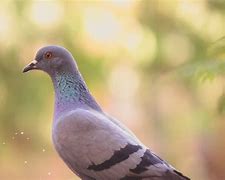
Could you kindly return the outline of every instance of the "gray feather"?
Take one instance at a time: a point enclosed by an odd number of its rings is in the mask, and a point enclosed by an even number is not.
[[[63,47],[57,46],[47,46],[40,49],[35,56],[35,60],[25,67],[23,72],[27,72],[34,69],[39,69],[49,74],[53,82],[55,93],[55,105],[53,127],[52,132],[53,140],[56,150],[64,161],[73,172],[81,178],[85,180],[146,180],[186,180],[190,179],[184,176],[142,144],[134,134],[117,120],[104,113],[99,105],[89,91],[79,71],[76,63],[71,53]]]

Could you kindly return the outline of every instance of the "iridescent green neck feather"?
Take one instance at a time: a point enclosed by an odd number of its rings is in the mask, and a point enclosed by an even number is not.
[[[55,118],[58,118],[58,115],[69,111],[74,110],[77,108],[93,109],[98,111],[102,111],[100,107],[95,100],[91,95],[83,79],[78,70],[73,70],[72,72],[68,71],[56,72],[54,74],[50,74],[54,85],[55,93]]]

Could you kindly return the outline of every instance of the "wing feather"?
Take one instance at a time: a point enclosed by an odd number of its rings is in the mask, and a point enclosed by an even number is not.
[[[164,176],[167,171],[174,171],[171,167],[155,155],[142,144],[140,142],[131,132],[117,122],[98,112],[80,109],[77,109],[66,114],[59,119],[57,124],[54,126],[53,141],[59,154],[68,166],[83,179],[91,177],[95,179],[122,179],[126,177],[139,178],[147,178],[151,176]]]

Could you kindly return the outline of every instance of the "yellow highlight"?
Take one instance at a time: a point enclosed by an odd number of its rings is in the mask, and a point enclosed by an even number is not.
[[[55,2],[47,1],[34,1],[31,8],[31,16],[33,21],[42,28],[49,28],[55,25],[60,22],[62,15],[63,12],[62,7],[58,2],[54,1]]]

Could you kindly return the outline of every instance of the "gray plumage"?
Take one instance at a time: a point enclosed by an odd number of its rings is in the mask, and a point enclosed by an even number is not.
[[[95,179],[100,180],[176,180],[186,180],[190,179],[177,171],[170,165],[156,155],[138,140],[133,133],[121,124],[120,122],[106,114],[91,95],[86,85],[70,52],[64,48],[59,46],[47,46],[40,49],[37,53],[34,61],[25,67],[24,72],[34,69],[42,70],[49,74],[53,82],[55,93],[55,107],[52,134],[54,145],[58,153],[70,169],[82,179],[87,180],[91,180]]]

